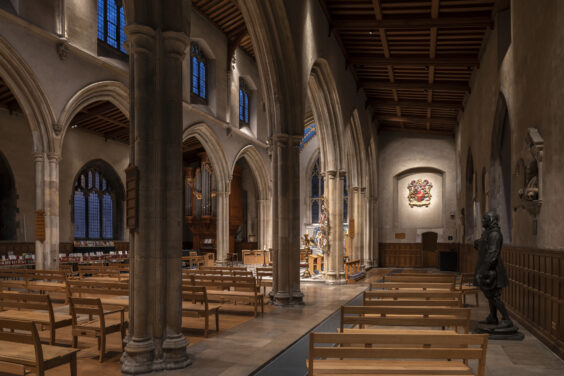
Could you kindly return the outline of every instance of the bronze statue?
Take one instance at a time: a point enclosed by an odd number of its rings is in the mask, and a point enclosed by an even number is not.
[[[484,321],[480,321],[479,324],[493,325],[493,328],[478,328],[478,332],[489,333],[491,339],[523,339],[522,335],[514,325],[501,298],[501,292],[504,287],[508,286],[509,282],[506,271],[501,256],[501,248],[503,239],[498,222],[498,216],[496,212],[487,212],[482,219],[482,223],[484,230],[480,239],[475,241],[474,247],[478,250],[478,258],[475,271],[475,282],[488,300],[490,313]],[[501,314],[501,321],[498,321],[497,311]]]

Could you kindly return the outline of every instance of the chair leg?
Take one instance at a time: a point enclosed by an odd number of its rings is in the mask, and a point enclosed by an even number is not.
[[[73,348],[77,348],[78,346],[78,336],[73,336],[72,341],[72,346]]]
[[[71,354],[69,365],[70,363],[70,372],[71,376],[77,376],[77,354],[75,353]]]
[[[103,359],[106,348],[106,337],[104,332],[102,331],[100,338],[101,340],[101,345],[99,359],[100,362],[103,362]]]
[[[219,311],[217,308],[215,312],[216,328],[216,332],[219,333]]]
[[[476,307],[479,307],[479,295],[476,291],[475,295]]]
[[[209,314],[206,314],[205,317],[205,326],[204,333],[205,337],[208,337],[209,318]]]
[[[55,326],[53,325],[51,325],[50,330],[50,345],[54,345],[55,343]]]

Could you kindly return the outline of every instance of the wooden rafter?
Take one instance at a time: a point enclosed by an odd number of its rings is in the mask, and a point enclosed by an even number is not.
[[[348,59],[348,64],[352,64],[368,66],[383,66],[387,65],[400,66],[415,66],[419,65],[430,66],[432,65],[437,66],[460,66],[469,67],[476,66],[480,63],[476,56],[461,56],[439,57],[411,56],[380,57],[374,54],[370,55],[351,55]]]
[[[459,82],[455,81],[451,82],[437,82],[430,84],[424,81],[394,82],[389,82],[373,80],[368,81],[362,81],[360,84],[361,87],[367,89],[390,89],[413,90],[433,90],[456,91],[469,91],[470,89],[467,82]]]
[[[439,28],[462,28],[485,27],[492,27],[492,17],[447,17],[435,19],[429,18],[400,18],[377,21],[372,17],[357,17],[359,18],[337,19],[333,19],[332,26],[337,29],[377,29],[382,28],[390,30],[395,29],[422,28],[438,27]]]

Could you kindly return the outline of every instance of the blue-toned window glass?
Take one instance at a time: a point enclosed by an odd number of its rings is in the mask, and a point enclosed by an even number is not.
[[[75,238],[86,238],[86,202],[85,197],[83,192],[79,191],[75,191],[74,196],[74,234]]]
[[[110,184],[101,172],[94,168],[91,168],[81,171],[74,185],[73,203],[74,239],[92,240],[101,239],[112,239],[114,236],[115,215],[114,210],[114,196]]]
[[[246,84],[244,80],[240,78],[239,85],[239,121],[245,124],[250,124],[250,110],[249,106],[250,94]]]
[[[102,232],[102,238],[107,239],[113,239],[113,201],[111,195],[107,193],[103,195],[102,204],[102,221],[103,225]]]
[[[312,169],[311,176],[311,195],[310,199],[311,213],[311,223],[319,223],[320,211],[324,193],[324,177],[321,171],[320,164],[320,160],[318,157]]]
[[[126,23],[124,10],[122,1],[118,0],[97,0],[97,38],[108,45],[124,53],[127,53],[123,46],[126,39],[124,28]]]
[[[192,98],[194,98],[203,103],[207,103],[207,60],[205,56],[202,52],[197,44],[192,43],[191,48],[191,93],[193,94]]]

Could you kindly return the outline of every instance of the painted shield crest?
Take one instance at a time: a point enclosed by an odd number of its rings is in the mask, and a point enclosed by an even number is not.
[[[433,186],[431,182],[427,179],[417,179],[410,182],[407,187],[409,191],[408,198],[410,207],[421,207],[423,206],[428,207],[430,204],[432,196],[430,191]]]

